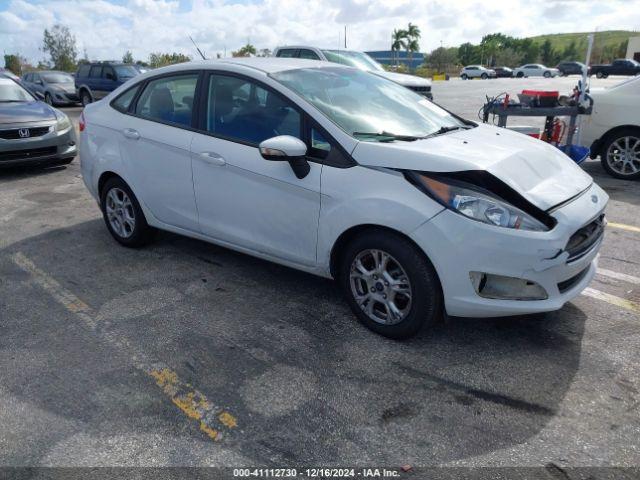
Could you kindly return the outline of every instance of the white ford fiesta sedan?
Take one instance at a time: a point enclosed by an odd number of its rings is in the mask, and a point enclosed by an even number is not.
[[[399,85],[366,72],[337,65],[297,59],[253,58],[186,63],[151,71],[128,82],[101,101],[88,105],[81,118],[81,166],[86,186],[99,203],[108,230],[120,244],[134,248],[148,242],[154,228],[187,235],[322,276],[336,278],[357,318],[374,331],[393,338],[407,337],[438,320],[444,312],[453,316],[476,317],[503,316],[556,310],[581,292],[595,275],[597,254],[603,239],[606,193],[584,172],[556,148],[521,134],[463,120]]]

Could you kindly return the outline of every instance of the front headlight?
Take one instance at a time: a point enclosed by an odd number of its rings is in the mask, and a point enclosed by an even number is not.
[[[60,112],[56,114],[57,118],[57,122],[55,128],[57,132],[65,131],[71,127],[71,122],[69,118],[66,114]]]
[[[454,211],[469,218],[491,225],[508,228],[532,231],[548,231],[549,229],[546,225],[529,214],[501,199],[495,195],[479,187],[464,182],[452,181],[446,183],[441,179],[437,180],[422,174],[416,174],[416,178],[429,193],[442,204]]]

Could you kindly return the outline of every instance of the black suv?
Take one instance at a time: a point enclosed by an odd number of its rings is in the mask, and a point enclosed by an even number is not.
[[[585,65],[583,63],[575,61],[565,61],[567,62],[562,62],[558,64],[556,68],[559,70],[562,76],[575,75],[573,74],[582,75],[582,69]]]
[[[84,106],[102,98],[130,79],[134,77],[140,73],[138,69],[133,65],[114,62],[94,62],[80,65],[75,77],[75,86],[77,94]]]

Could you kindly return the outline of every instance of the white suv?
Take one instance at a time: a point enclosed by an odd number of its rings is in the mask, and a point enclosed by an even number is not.
[[[370,72],[399,84],[433,101],[431,82],[427,79],[418,76],[386,71],[381,64],[376,61],[364,52],[345,50],[321,49],[315,47],[303,46],[285,46],[276,48],[273,53],[273,57],[288,58],[298,58],[303,59],[327,61],[349,66]]]
[[[464,80],[474,78],[488,79],[489,78],[496,78],[496,74],[495,70],[486,68],[480,65],[470,65],[463,68],[460,73],[460,77]]]
[[[120,244],[134,248],[149,241],[154,227],[197,238],[338,281],[355,315],[372,330],[394,338],[406,337],[437,321],[444,310],[453,316],[486,317],[556,310],[581,292],[595,274],[597,254],[603,238],[606,192],[557,148],[515,132],[462,120],[409,90],[376,75],[332,63],[278,58],[252,58],[184,63],[148,72],[127,83],[101,101],[87,106],[81,117],[81,166],[85,184],[102,209],[106,227]]]

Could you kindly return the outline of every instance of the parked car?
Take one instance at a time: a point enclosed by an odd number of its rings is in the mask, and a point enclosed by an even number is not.
[[[89,63],[80,65],[76,74],[75,81],[75,88],[78,96],[81,102],[84,106],[94,101],[101,99],[124,83],[141,73],[134,65],[112,62],[98,62],[96,63]]]
[[[65,72],[57,71],[41,71],[37,72],[31,72],[23,75],[22,79],[25,85],[40,98],[50,105],[56,106],[65,105],[71,105],[77,103],[79,99],[75,90],[74,77]]]
[[[273,57],[288,58],[299,58],[303,59],[327,61],[357,68],[361,70],[370,72],[399,84],[433,101],[431,82],[427,79],[413,75],[385,71],[384,67],[364,52],[345,50],[319,49],[320,48],[305,46],[285,46],[276,48],[273,53]]]
[[[591,149],[591,158],[600,157],[603,168],[613,177],[624,179],[640,179],[640,109],[640,77],[636,77],[608,88],[590,88],[590,95],[594,101],[592,115],[583,115],[579,117],[580,122],[578,130],[578,143]]]
[[[471,66],[466,66],[460,71],[460,76],[463,80],[475,78],[487,79],[496,77],[496,71],[492,69],[486,68],[480,65],[469,65]]]
[[[415,334],[421,327],[434,324],[444,311],[453,316],[490,317],[556,310],[583,290],[596,272],[596,257],[602,241],[603,214],[608,197],[592,178],[555,147],[515,132],[463,120],[392,81],[358,70],[326,62],[280,58],[248,58],[178,64],[149,72],[111,93],[104,101],[86,106],[80,121],[82,175],[88,189],[100,205],[107,229],[118,243],[135,248],[148,242],[154,227],[194,237],[338,281],[355,315],[370,329],[399,339]]]
[[[539,76],[547,78],[555,77],[560,75],[560,71],[556,68],[547,67],[541,64],[527,64],[517,68],[513,70],[513,75],[518,78]]]
[[[601,65],[593,65],[589,67],[589,75],[596,75],[597,78],[606,78],[610,75],[617,75],[634,76],[640,74],[640,63],[633,59],[616,59],[611,64]]]
[[[501,78],[509,78],[513,76],[513,71],[511,68],[504,66],[500,66],[498,67],[493,67],[493,69],[496,73],[496,77]]]
[[[583,63],[575,61],[566,61],[558,64],[556,68],[561,73],[559,74],[563,76],[574,75],[582,75],[583,71],[583,68],[587,67]]]
[[[58,165],[71,163],[77,152],[75,131],[69,119],[66,115],[34,97],[31,93],[17,82],[0,74],[0,167],[9,167],[21,165]]]

